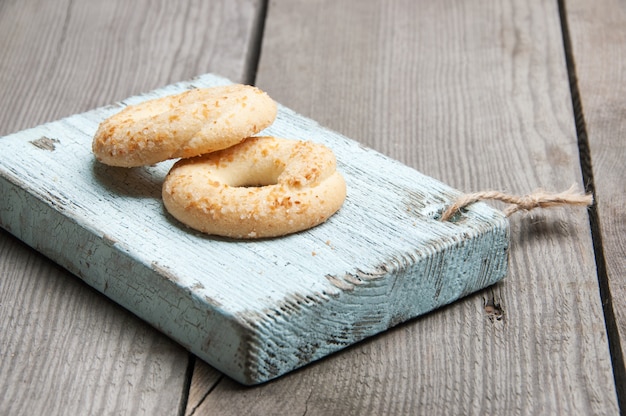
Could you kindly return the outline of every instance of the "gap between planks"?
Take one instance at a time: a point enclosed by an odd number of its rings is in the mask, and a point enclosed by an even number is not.
[[[579,88],[574,55],[568,22],[565,0],[558,0],[558,5],[564,51],[570,89],[574,119],[579,151],[579,156],[585,191],[594,194],[594,201],[588,212],[597,272],[598,283],[609,347],[618,403],[621,414],[626,413],[626,368],[622,351],[607,271],[598,211],[589,140],[582,102],[581,94]]]
[[[254,21],[251,39],[251,45],[246,59],[244,73],[244,83],[250,85],[255,85],[257,72],[259,64],[262,49],[263,37],[269,4],[269,0],[259,0],[259,6],[256,17]]]

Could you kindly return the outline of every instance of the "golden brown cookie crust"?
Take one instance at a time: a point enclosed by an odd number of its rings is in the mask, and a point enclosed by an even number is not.
[[[163,199],[167,211],[177,219],[191,228],[210,234],[236,238],[256,238],[281,236],[313,227],[325,221],[340,208],[346,198],[346,185],[344,179],[336,170],[336,160],[332,151],[323,145],[310,142],[269,137],[252,137],[237,145],[221,151],[177,162],[166,177],[163,188]]]
[[[179,94],[147,101],[137,105],[129,106],[101,123],[94,138],[92,148],[97,159],[103,163],[114,166],[131,167],[153,164],[168,159],[193,157],[232,146],[268,127],[275,119],[277,111],[276,103],[264,92],[255,87],[237,84],[228,86],[189,90]]]

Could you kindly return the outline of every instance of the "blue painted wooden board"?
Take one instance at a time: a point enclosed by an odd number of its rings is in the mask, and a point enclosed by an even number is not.
[[[126,105],[192,88],[226,84],[230,81],[207,74],[191,81],[172,85],[116,104],[0,138],[0,223],[2,227],[83,279],[92,286],[162,331],[216,368],[244,384],[259,384],[491,284],[506,276],[509,238],[508,222],[500,212],[478,202],[449,222],[438,221],[438,215],[460,192],[388,158],[281,106],[276,122],[262,134],[322,142],[334,150],[348,186],[348,197],[342,209],[326,223],[310,230],[282,238],[253,241],[237,241],[206,236],[183,227],[164,211],[160,197],[162,181],[173,162],[166,162],[146,168],[113,168],[97,163],[91,152],[91,140],[100,122]]]

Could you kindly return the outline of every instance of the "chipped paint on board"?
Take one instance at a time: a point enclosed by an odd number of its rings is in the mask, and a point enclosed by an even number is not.
[[[500,280],[507,272],[508,222],[499,212],[479,202],[460,214],[455,222],[443,223],[436,219],[441,207],[460,192],[280,106],[276,122],[263,133],[283,137],[303,137],[327,145],[337,154],[338,168],[346,178],[349,194],[341,210],[321,226],[287,237],[248,242],[214,238],[187,230],[165,214],[157,190],[171,163],[127,172],[95,163],[89,143],[100,122],[126,105],[178,92],[193,86],[204,87],[228,84],[226,79],[206,74],[188,83],[179,83],[105,107],[8,136],[0,140],[0,225],[77,275],[232,378],[246,384],[258,384],[292,370]]]

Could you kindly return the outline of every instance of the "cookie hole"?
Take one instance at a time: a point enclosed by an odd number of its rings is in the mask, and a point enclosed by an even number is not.
[[[278,181],[273,181],[269,182],[262,182],[246,183],[242,184],[232,185],[230,185],[234,187],[247,188],[254,188],[268,186],[276,185]]]
[[[263,169],[259,170],[251,168],[247,174],[231,178],[234,180],[229,185],[234,187],[249,188],[269,186],[278,184],[278,178],[282,172],[283,169],[278,170],[272,169]]]

